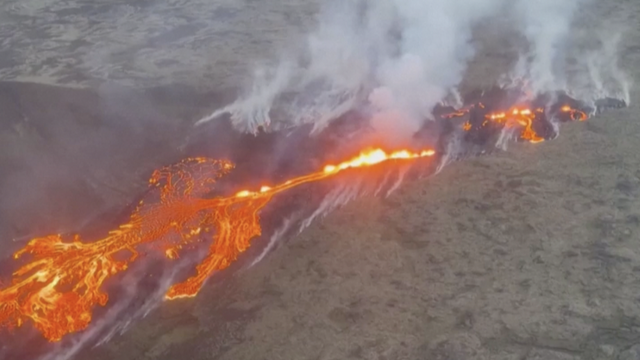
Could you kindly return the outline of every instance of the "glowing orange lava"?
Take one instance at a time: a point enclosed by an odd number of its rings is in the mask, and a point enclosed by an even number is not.
[[[69,240],[58,234],[32,239],[24,248],[14,254],[14,258],[18,259],[27,254],[31,256],[30,261],[14,272],[12,282],[0,288],[0,325],[11,328],[20,327],[28,320],[50,341],[57,341],[67,334],[83,330],[91,323],[94,305],[107,305],[109,297],[102,289],[106,280],[116,274],[125,271],[136,258],[147,249],[158,250],[169,259],[178,259],[181,250],[199,240],[204,233],[212,237],[207,257],[196,267],[196,274],[181,283],[173,285],[166,294],[166,299],[196,296],[206,280],[215,272],[226,268],[250,246],[250,241],[261,234],[258,212],[269,202],[274,195],[299,185],[327,178],[347,169],[370,166],[391,160],[414,159],[433,156],[434,150],[415,152],[405,150],[388,153],[379,149],[364,152],[352,159],[338,164],[325,166],[322,170],[292,179],[276,186],[264,186],[256,191],[244,190],[228,197],[207,198],[217,180],[233,169],[233,163],[202,158],[186,159],[177,164],[155,171],[149,181],[150,191],[135,209],[128,222],[108,233],[106,237],[92,242],[85,242],[77,235]]]
[[[571,114],[570,115],[572,120],[583,121],[587,120],[588,119],[588,115],[584,112],[576,109],[574,109],[567,105],[566,105],[561,108],[562,112]]]
[[[532,143],[538,143],[546,140],[534,131],[533,124],[536,119],[538,113],[543,113],[545,109],[539,108],[533,110],[526,107],[514,107],[506,111],[489,113],[485,115],[485,119],[481,126],[485,126],[491,123],[503,124],[507,128],[518,126],[522,128],[520,135],[521,139],[526,140]],[[567,105],[560,108],[561,112],[569,114],[571,120],[578,121],[582,121],[587,120],[588,116],[585,112],[575,109]],[[444,115],[443,117],[449,119],[466,115],[470,110],[465,109]],[[467,121],[462,124],[462,129],[469,132],[473,126]],[[481,103],[477,105],[483,109],[485,107]]]
[[[520,135],[521,139],[527,140],[533,143],[537,143],[545,140],[541,137],[532,129],[533,122],[535,118],[535,113],[527,108],[514,108],[506,112],[493,113],[486,115],[486,119],[499,123],[503,123],[506,127],[521,126],[523,129]]]

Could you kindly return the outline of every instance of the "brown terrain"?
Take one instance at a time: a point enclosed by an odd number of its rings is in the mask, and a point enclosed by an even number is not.
[[[327,216],[287,242],[255,266],[208,285],[197,298],[166,303],[105,345],[83,351],[77,359],[114,359],[335,360],[350,359],[465,360],[480,359],[517,360],[640,359],[640,159],[638,109],[640,94],[633,90],[630,108],[608,112],[584,123],[566,124],[557,140],[535,145],[511,145],[509,151],[453,164],[433,178],[407,183],[387,198],[364,197]],[[153,168],[177,160],[191,124],[207,112],[233,98],[232,89],[246,80],[254,60],[273,58],[280,47],[300,40],[294,35],[310,28],[317,3],[296,1],[174,1],[125,3],[100,1],[94,2],[7,1],[0,8],[0,106],[0,231],[3,259],[33,235],[77,228],[104,212],[105,224],[137,196]],[[595,22],[613,26],[628,24],[620,49],[621,65],[634,83],[640,80],[640,1],[613,0],[599,3],[582,12],[575,30],[578,34]],[[477,36],[488,44],[475,58],[465,84],[471,87],[490,83],[510,58],[507,35],[489,30]],[[227,21],[210,22],[216,16]]]

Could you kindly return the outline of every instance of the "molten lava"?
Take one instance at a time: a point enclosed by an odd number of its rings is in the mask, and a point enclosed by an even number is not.
[[[542,142],[546,139],[534,130],[534,124],[538,121],[544,121],[539,119],[546,111],[541,108],[532,109],[527,107],[514,107],[506,111],[489,112],[484,115],[484,119],[480,125],[482,127],[492,124],[497,124],[504,128],[520,128],[520,139],[534,143]],[[584,112],[573,108],[568,105],[563,105],[559,111],[563,114],[568,115],[569,119],[573,121],[585,121],[589,116]],[[462,117],[470,113],[476,106],[480,109],[486,109],[482,102],[477,104],[440,116],[445,119],[450,119]],[[462,124],[463,131],[471,131],[474,127],[468,120]]]
[[[588,115],[584,112],[576,109],[574,109],[567,105],[564,106],[559,110],[564,113],[568,113],[569,114],[571,119],[575,121],[584,121],[588,119]]]
[[[186,159],[174,165],[155,171],[149,181],[150,191],[139,203],[127,223],[108,233],[106,237],[92,242],[85,242],[77,235],[69,240],[58,234],[33,239],[14,255],[15,260],[30,254],[30,261],[13,273],[13,281],[0,289],[0,325],[11,328],[20,327],[28,320],[50,341],[57,341],[67,334],[85,329],[91,323],[93,306],[107,304],[109,297],[102,289],[106,279],[126,270],[141,254],[156,250],[170,260],[178,258],[181,250],[200,240],[203,234],[209,234],[212,238],[207,255],[196,268],[196,274],[181,283],[170,286],[165,299],[172,299],[195,296],[206,280],[215,272],[226,268],[250,246],[250,241],[261,234],[258,212],[278,193],[300,185],[333,176],[346,169],[370,166],[391,160],[414,159],[433,156],[436,152],[428,149],[418,153],[405,150],[389,153],[379,149],[365,152],[350,160],[338,164],[325,166],[322,170],[295,178],[275,186],[263,186],[257,191],[244,190],[228,197],[206,198],[217,181],[235,167],[230,162],[199,158]]]
[[[328,178],[348,169],[372,166],[386,161],[415,159],[434,156],[435,150],[416,152],[405,150],[389,153],[379,149],[374,149],[342,163],[326,165],[323,169],[273,186],[263,186],[254,191],[244,190],[227,197],[210,197],[216,182],[235,168],[231,162],[199,158],[191,158],[155,171],[149,181],[150,190],[139,203],[127,222],[100,239],[93,241],[84,241],[77,235],[69,239],[59,234],[32,239],[25,247],[14,254],[15,260],[30,255],[29,261],[13,273],[13,280],[8,284],[0,282],[0,326],[12,328],[19,327],[29,320],[49,341],[57,341],[67,334],[83,330],[91,323],[94,306],[107,304],[109,297],[103,288],[107,279],[126,270],[141,254],[158,253],[170,260],[177,259],[185,248],[197,246],[208,234],[211,242],[206,256],[196,267],[194,275],[183,282],[171,286],[165,296],[166,300],[195,296],[209,277],[215,272],[226,268],[251,245],[251,240],[261,234],[259,213],[274,195],[303,184]],[[524,106],[513,107],[506,111],[492,111],[481,102],[440,116],[444,119],[459,118],[469,114],[469,120],[462,124],[462,130],[472,133],[484,128],[496,130],[507,128],[519,129],[520,139],[535,143],[549,138],[548,134],[538,134],[535,130],[550,117],[558,116],[565,120],[584,121],[588,115],[567,105],[557,108],[550,116],[541,108],[532,109]]]
[[[527,108],[522,109],[514,108],[507,112],[493,113],[486,116],[487,120],[502,124],[506,127],[509,128],[516,126],[520,126],[522,130],[520,135],[521,139],[536,143],[544,141],[544,138],[538,135],[532,128],[534,120],[536,116],[534,112]],[[541,108],[536,111],[541,112]]]

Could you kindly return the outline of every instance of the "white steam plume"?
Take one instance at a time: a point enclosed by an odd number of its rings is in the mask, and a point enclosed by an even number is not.
[[[327,194],[320,204],[317,209],[301,222],[299,229],[299,233],[311,225],[311,224],[316,218],[325,216],[334,210],[348,203],[362,194],[364,187],[362,179],[359,180],[345,183],[337,187]]]
[[[622,36],[621,32],[616,32],[612,34],[608,32],[600,32],[596,38],[600,46],[585,52],[585,55],[580,58],[577,64],[579,73],[585,75],[577,77],[572,80],[569,90],[574,97],[587,101],[593,102],[597,99],[611,97],[624,100],[628,105],[630,101],[630,85],[629,78],[620,68],[618,62],[618,53],[619,45]]]
[[[278,242],[289,230],[293,225],[299,215],[300,214],[295,214],[284,220],[283,224],[270,236],[267,244],[257,257],[252,260],[248,267],[252,267],[261,261],[267,254],[271,252],[274,247]]]
[[[390,136],[404,138],[413,134],[431,114],[434,106],[455,90],[463,78],[468,62],[474,55],[474,49],[471,44],[473,27],[478,21],[495,13],[501,6],[502,0],[432,0],[428,1],[416,0],[393,0],[401,25],[400,52],[398,56],[387,58],[377,69],[376,78],[378,86],[372,92],[369,99],[376,111],[372,120],[372,125],[381,132]]]
[[[564,77],[565,73],[563,68],[564,58],[564,50],[567,46],[571,29],[572,22],[576,11],[583,0],[538,0],[534,1],[524,0],[517,0],[513,5],[517,24],[521,27],[522,33],[528,41],[529,50],[521,55],[514,71],[515,78],[526,80],[530,91],[535,95],[545,91],[562,89],[566,87]]]
[[[235,126],[241,130],[252,132],[259,126],[269,127],[273,129],[306,123],[314,123],[321,127],[331,120],[353,107],[361,94],[361,88],[367,83],[371,70],[371,55],[381,50],[376,47],[381,45],[378,36],[385,31],[384,23],[389,21],[382,16],[377,17],[370,26],[384,26],[378,30],[360,23],[358,1],[333,1],[319,16],[319,27],[308,38],[305,51],[297,56],[285,58],[274,71],[260,69],[249,92],[233,103],[200,120],[198,125],[229,113]],[[272,121],[272,116],[277,116],[276,121]]]
[[[464,74],[467,61],[475,54],[471,44],[472,28],[477,21],[496,12],[505,0],[352,0],[330,2],[319,16],[319,27],[309,38],[304,53],[292,60],[283,61],[269,76],[259,76],[251,90],[232,104],[200,120],[198,125],[229,113],[234,124],[241,130],[252,131],[259,125],[275,128],[313,122],[317,129],[322,129],[328,122],[359,104],[370,102],[374,127],[390,137],[404,137],[416,130],[430,114],[434,106],[449,94],[454,94]]]
[[[513,3],[512,9],[515,19],[528,43],[528,50],[520,54],[517,64],[509,76],[510,85],[525,83],[532,96],[545,92],[565,91],[577,99],[588,102],[592,102],[599,98],[612,97],[624,100],[629,104],[629,87],[628,78],[620,69],[618,63],[618,45],[621,39],[622,28],[604,30],[597,14],[590,19],[584,18],[589,11],[592,0],[539,0],[535,1],[519,0]]]
[[[499,17],[512,19],[514,28],[506,30],[522,34],[528,45],[513,70],[504,69],[510,80],[526,84],[531,95],[558,90],[572,91],[571,79],[567,79],[567,57],[576,13],[588,0],[373,0],[335,1],[328,2],[318,18],[318,27],[309,37],[303,52],[297,56],[289,57],[272,71],[259,71],[252,88],[235,102],[198,121],[199,125],[228,113],[239,130],[253,132],[260,126],[274,129],[307,123],[314,123],[316,131],[323,128],[332,120],[356,106],[370,111],[371,125],[390,142],[401,141],[413,133],[430,117],[434,106],[457,94],[457,89],[465,74],[468,62],[475,54],[473,31],[475,25],[486,20],[491,21]],[[597,51],[579,77],[591,79],[591,89],[604,89],[597,82],[604,69],[608,69],[608,76],[616,81],[620,93],[625,93],[624,76],[615,69],[615,49],[607,45]]]

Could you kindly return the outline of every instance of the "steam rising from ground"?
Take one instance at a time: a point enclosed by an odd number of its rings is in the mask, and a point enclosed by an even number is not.
[[[568,38],[573,17],[579,5],[584,2],[580,0],[560,1],[550,0],[528,1],[521,0],[514,3],[514,7],[517,23],[521,24],[521,30],[528,41],[529,49],[520,56],[514,72],[516,77],[529,80],[529,85],[534,93],[538,93],[548,90],[556,90],[557,85],[562,85],[565,72],[561,68],[563,60],[563,54]]]
[[[615,41],[603,42],[593,50],[572,49],[572,24],[579,9],[589,5],[587,0],[516,0],[353,0],[329,2],[319,16],[317,29],[309,35],[304,51],[281,61],[278,66],[258,69],[252,87],[235,102],[200,120],[199,124],[229,113],[236,128],[253,133],[260,126],[273,129],[313,122],[316,130],[322,129],[332,120],[356,106],[370,112],[371,124],[391,142],[400,141],[415,132],[430,116],[435,105],[456,94],[468,68],[468,63],[481,45],[474,41],[474,28],[479,24],[508,18],[512,28],[504,30],[520,34],[525,40],[520,54],[515,54],[513,69],[505,69],[502,85],[525,84],[533,96],[546,91],[565,90],[586,99],[613,94],[627,98],[628,88],[617,66]],[[568,50],[578,50],[578,64],[583,66],[573,79],[567,75]]]
[[[504,85],[526,82],[533,95],[547,91],[566,90],[578,98],[587,100],[610,95],[629,101],[625,76],[617,67],[617,36],[602,35],[595,45],[581,49],[571,72],[567,70],[567,50],[576,50],[571,47],[574,16],[581,6],[588,6],[584,0],[335,0],[329,2],[318,16],[317,29],[308,36],[303,52],[288,55],[275,65],[256,68],[253,83],[237,101],[202,119],[199,123],[210,121],[228,113],[237,129],[251,132],[262,126],[274,129],[307,123],[315,124],[315,130],[321,130],[332,120],[356,107],[369,112],[372,126],[391,142],[400,142],[420,128],[430,118],[434,105],[456,96],[472,59],[481,45],[474,41],[474,29],[477,25],[507,16],[526,40],[526,47],[515,56],[513,68],[505,70]],[[292,228],[305,228],[310,222],[364,193],[360,182],[353,182],[334,189],[313,212],[295,216],[274,233],[265,249],[250,265],[259,262],[282,236]],[[48,360],[65,359],[76,353],[87,340],[100,336],[105,342],[117,332],[124,331],[128,322],[112,327],[111,320],[118,317],[135,300],[133,292],[122,295],[123,301],[106,315],[103,323],[97,324],[63,352],[52,352]],[[175,273],[167,273],[162,277],[160,287],[133,317],[142,316],[159,302]],[[401,181],[402,175],[385,177],[385,192],[393,191]],[[457,149],[447,149],[441,164],[446,164]],[[370,193],[376,194],[384,188],[379,183]]]
[[[38,360],[67,360],[72,359],[89,344],[98,347],[108,342],[116,336],[123,335],[135,321],[145,317],[154,309],[161,304],[167,291],[174,282],[178,273],[199,260],[188,256],[181,259],[172,267],[161,267],[161,272],[157,273],[157,268],[152,270],[149,263],[144,263],[131,269],[121,280],[119,299],[106,312],[101,318],[96,320],[88,329],[63,342],[54,344],[54,348],[45,355],[41,356]],[[155,289],[141,296],[140,289],[144,287],[141,282],[149,278],[147,275],[155,270]],[[203,248],[196,256],[202,258],[206,253]]]

